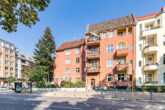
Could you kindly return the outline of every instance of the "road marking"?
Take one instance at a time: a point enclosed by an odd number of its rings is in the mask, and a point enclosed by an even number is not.
[[[80,108],[66,107],[58,106],[53,106],[51,107],[60,108],[66,109],[79,110],[83,110]]]

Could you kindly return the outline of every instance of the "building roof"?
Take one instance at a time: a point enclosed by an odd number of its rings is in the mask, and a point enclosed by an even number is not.
[[[61,45],[61,46],[56,49],[57,53],[59,51],[64,51],[62,50],[69,49],[79,47],[85,44],[85,38],[84,38],[79,41],[66,42]]]
[[[154,13],[142,16],[136,17],[135,20],[141,20],[151,18],[156,16],[162,12],[157,12],[155,13]]]
[[[107,29],[115,28],[120,27],[127,25],[130,25],[135,23],[134,15],[132,13],[131,15],[122,17],[120,18],[107,21],[95,24],[89,25],[87,29],[87,32],[85,33],[96,32],[101,31]]]

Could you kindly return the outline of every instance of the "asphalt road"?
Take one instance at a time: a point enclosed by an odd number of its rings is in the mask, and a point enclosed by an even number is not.
[[[62,98],[52,97],[48,97],[34,96],[30,96],[11,94],[1,94],[0,92],[0,110],[165,110],[165,102],[152,102],[142,101],[144,102],[138,101],[123,101],[115,100],[97,99],[91,98],[87,99],[75,98],[68,98],[60,97]]]

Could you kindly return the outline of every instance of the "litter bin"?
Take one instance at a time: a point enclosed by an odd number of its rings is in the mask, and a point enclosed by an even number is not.
[[[21,93],[22,89],[22,83],[18,82],[15,82],[15,92],[17,93]]]

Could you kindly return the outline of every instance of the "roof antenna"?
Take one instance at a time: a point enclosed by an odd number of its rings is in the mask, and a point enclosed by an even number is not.
[[[77,39],[78,38],[74,37],[74,41],[77,41]]]

